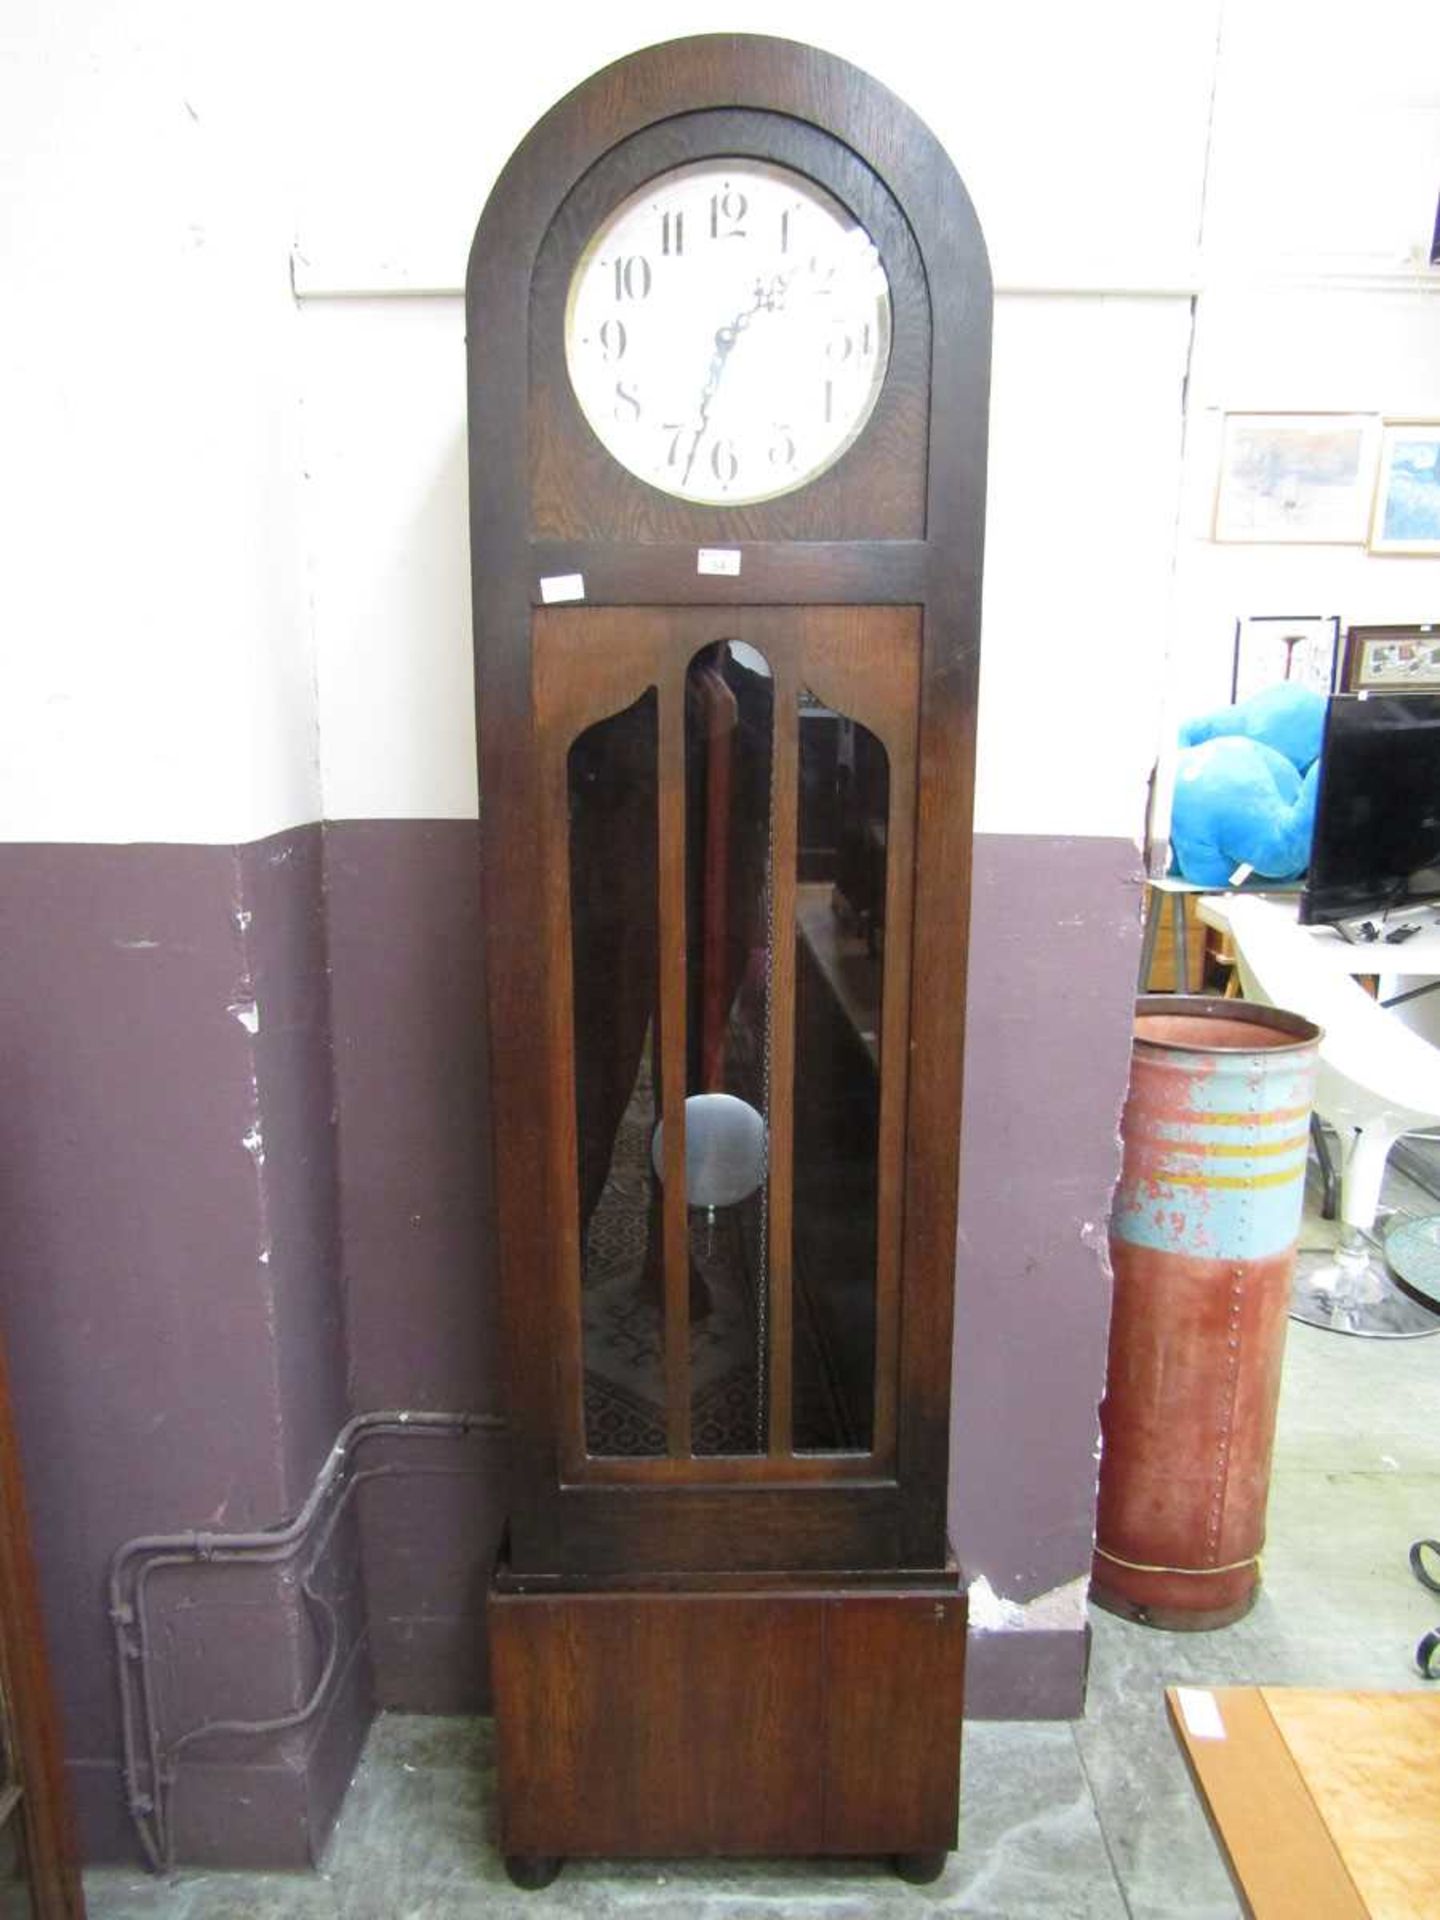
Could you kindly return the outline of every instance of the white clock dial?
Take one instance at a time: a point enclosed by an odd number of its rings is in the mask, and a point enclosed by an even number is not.
[[[676,497],[703,503],[752,504],[799,488],[834,463],[864,428],[883,385],[890,347],[892,299],[874,241],[833,196],[796,173],[757,160],[703,161],[659,176],[616,208],[587,245],[571,280],[565,326],[566,365],[580,408],[602,443],[630,473]]]

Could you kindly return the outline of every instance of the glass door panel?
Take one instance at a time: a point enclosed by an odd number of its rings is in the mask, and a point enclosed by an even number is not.
[[[860,723],[824,706],[814,694],[802,688],[798,703],[801,830],[795,905],[795,1029],[793,1191],[794,1342],[794,1441],[797,1452],[868,1451],[874,1442],[882,1011],[890,801],[889,760],[882,742]]]
[[[543,847],[557,960],[555,1030],[573,1038],[553,1161],[565,1201],[566,1334],[556,1358],[569,1432],[568,1470],[581,1480],[724,1482],[726,1477],[844,1478],[847,1457],[893,1462],[899,1335],[915,771],[914,703],[919,628],[904,610],[730,610],[717,638],[713,615],[649,610],[547,618],[536,699],[553,752]]]
[[[666,1452],[663,1276],[659,1196],[650,1154],[659,1108],[657,983],[657,696],[653,687],[631,705],[585,729],[569,748],[567,766],[572,992],[585,1443],[588,1454],[611,1457],[652,1456]]]

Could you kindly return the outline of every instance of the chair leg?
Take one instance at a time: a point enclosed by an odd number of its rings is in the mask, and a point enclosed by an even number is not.
[[[1297,1258],[1290,1317],[1333,1331],[1368,1337],[1413,1337],[1440,1332],[1440,1315],[1424,1307],[1398,1287],[1366,1237],[1375,1222],[1387,1156],[1395,1135],[1384,1127],[1370,1125],[1341,1136],[1340,1214],[1341,1230],[1335,1250],[1302,1254]]]
[[[1159,915],[1162,908],[1161,898],[1153,888],[1147,888],[1146,912],[1143,933],[1137,985],[1137,992],[1142,995],[1149,992],[1149,983],[1159,934]]]
[[[1176,975],[1178,990],[1181,995],[1190,995],[1191,989],[1185,908],[1185,895],[1178,893],[1171,895],[1172,913],[1172,927],[1176,958]]]
[[[1378,1212],[1380,1196],[1389,1151],[1397,1136],[1389,1127],[1373,1125],[1356,1128],[1344,1150],[1341,1175],[1340,1219],[1366,1235],[1373,1229]]]
[[[1321,1172],[1323,1190],[1322,1217],[1328,1221],[1333,1221],[1337,1214],[1339,1183],[1324,1127],[1318,1115],[1312,1113],[1310,1124],[1311,1137]]]

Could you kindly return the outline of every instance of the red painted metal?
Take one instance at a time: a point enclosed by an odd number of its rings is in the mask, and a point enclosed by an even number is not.
[[[1240,1003],[1162,997],[1139,1002],[1130,1086],[1122,1128],[1125,1157],[1110,1230],[1114,1287],[1092,1593],[1099,1604],[1159,1627],[1206,1628],[1225,1625],[1247,1612],[1256,1596],[1291,1279],[1306,1160],[1306,1132],[1318,1041],[1317,1029],[1296,1016]]]

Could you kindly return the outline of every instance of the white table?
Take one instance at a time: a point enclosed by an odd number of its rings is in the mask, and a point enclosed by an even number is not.
[[[1348,941],[1331,925],[1318,925],[1304,929],[1316,948],[1339,971],[1355,975],[1378,976],[1399,975],[1440,982],[1440,916],[1433,902],[1393,912],[1386,918],[1372,915],[1373,923],[1381,929],[1407,924],[1419,925],[1421,931],[1397,945],[1381,939],[1373,941]],[[1203,922],[1222,931],[1229,932],[1226,904],[1229,895],[1211,890],[1196,901],[1196,913]],[[1288,892],[1266,896],[1298,925],[1299,894]]]

